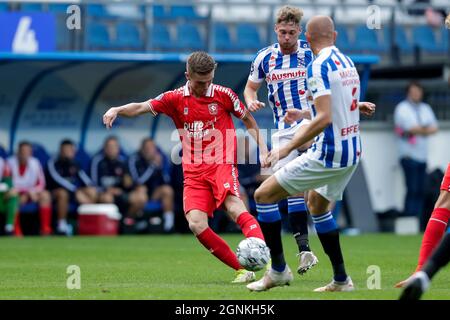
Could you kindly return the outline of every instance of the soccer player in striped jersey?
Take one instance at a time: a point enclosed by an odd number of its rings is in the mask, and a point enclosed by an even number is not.
[[[334,23],[329,16],[315,16],[307,24],[306,37],[315,56],[315,60],[307,67],[307,86],[315,102],[311,109],[313,117],[310,123],[298,129],[292,139],[286,144],[270,152],[266,161],[272,164],[288,155],[293,151],[314,138],[314,144],[305,153],[291,161],[262,183],[255,193],[255,200],[260,208],[276,203],[282,199],[308,190],[308,207],[321,243],[332,264],[334,276],[332,282],[323,287],[318,288],[314,291],[353,291],[354,287],[351,279],[346,273],[339,241],[339,234],[337,225],[331,214],[330,205],[332,201],[341,200],[345,188],[357,167],[361,153],[361,145],[359,131],[359,116],[358,104],[360,89],[359,75],[352,60],[341,52],[334,45],[337,34],[334,29]],[[276,286],[287,285],[293,280],[293,276],[282,255],[272,255],[272,265],[278,266],[266,272],[263,278],[246,286],[253,291],[264,291]],[[281,242],[281,234],[274,229],[266,228],[270,233],[264,234],[266,239],[271,238],[273,242]]]
[[[244,92],[245,100],[250,111],[256,111],[265,105],[259,101],[256,93],[265,79],[268,90],[268,100],[273,111],[275,127],[279,130],[272,136],[272,148],[276,148],[289,142],[294,135],[297,129],[309,123],[307,115],[295,122],[288,124],[284,121],[287,110],[293,108],[309,113],[306,91],[306,67],[312,60],[313,54],[307,42],[299,39],[301,28],[300,24],[303,13],[300,9],[284,5],[277,13],[275,28],[278,42],[259,51],[251,66],[250,74]],[[302,275],[319,261],[310,248],[308,238],[308,217],[303,193],[299,193],[288,198],[288,213],[292,231],[298,247],[299,266],[297,272]],[[258,219],[263,230],[268,228],[277,229],[272,232],[281,232],[281,218],[277,202],[272,204],[257,205]],[[276,171],[298,156],[300,151],[294,149],[289,155],[274,165],[272,170]],[[267,243],[273,255],[282,255],[283,250],[281,242],[272,243],[269,237]],[[306,143],[301,149],[306,150],[310,144]],[[282,267],[277,265],[272,263],[272,267],[276,269]]]
[[[298,128],[309,124],[311,115],[312,96],[308,94],[306,80],[306,68],[313,58],[313,54],[307,42],[299,39],[301,29],[300,25],[303,13],[300,9],[289,6],[284,6],[278,11],[275,26],[278,42],[259,51],[251,66],[250,74],[244,92],[245,100],[250,111],[255,112],[266,105],[258,100],[257,93],[262,83],[266,80],[268,92],[268,100],[273,111],[275,125],[278,130],[272,137],[272,148],[278,148],[287,144],[293,137]],[[307,210],[302,192],[288,198],[288,213],[292,231],[298,247],[299,266],[296,271],[300,274],[304,273],[319,261],[310,249],[308,238],[308,223]],[[257,207],[258,217],[262,228],[269,228],[281,230],[281,218],[277,202]],[[312,140],[278,161],[271,169],[276,171],[298,156],[310,146]],[[273,255],[284,255],[281,242],[271,243],[270,237],[267,241]],[[364,114],[369,116],[373,114],[375,105],[365,102],[359,105],[360,111]]]

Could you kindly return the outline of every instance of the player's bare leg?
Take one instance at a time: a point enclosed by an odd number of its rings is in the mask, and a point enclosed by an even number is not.
[[[239,263],[235,253],[231,249],[227,243],[208,226],[208,217],[207,213],[200,210],[191,210],[185,215],[190,229],[204,247],[217,258],[225,264],[236,271],[236,279],[232,282],[248,282],[253,280],[255,276],[253,272],[247,271],[242,268]]]
[[[331,202],[325,198],[314,190],[310,190],[308,197],[308,206],[315,225],[316,230],[322,245],[332,264],[334,277],[332,281],[328,284],[326,286],[315,289],[316,292],[335,291],[353,291],[354,287],[351,279],[347,274],[345,270],[344,262],[339,240],[339,233],[337,225],[331,213]]]

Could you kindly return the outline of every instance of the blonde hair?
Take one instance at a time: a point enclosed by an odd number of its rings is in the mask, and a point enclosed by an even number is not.
[[[189,74],[196,73],[196,74],[205,75],[211,73],[216,68],[217,64],[213,58],[207,53],[203,51],[196,51],[189,56],[187,60],[187,70]]]
[[[281,7],[277,13],[276,19],[276,23],[279,24],[279,23],[284,22],[288,23],[292,22],[295,24],[299,25],[302,19],[303,15],[303,11],[299,8],[293,7],[287,5],[282,7]]]

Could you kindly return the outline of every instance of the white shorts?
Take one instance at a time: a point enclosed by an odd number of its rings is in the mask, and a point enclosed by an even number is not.
[[[330,201],[337,201],[342,200],[343,193],[355,170],[358,164],[349,167],[339,168],[330,168],[324,167],[320,161],[309,158],[309,151],[298,157],[276,172],[274,175],[280,185],[291,195],[301,192],[310,190],[314,190],[325,198]]]
[[[280,130],[273,134],[271,138],[272,145],[272,149],[280,148],[290,142],[293,138],[297,130],[301,127],[306,125],[310,123],[311,121],[307,119],[303,119],[300,123],[292,127]],[[291,161],[298,157],[302,153],[297,150],[293,150],[288,156],[279,160],[271,169],[270,175],[277,171]]]

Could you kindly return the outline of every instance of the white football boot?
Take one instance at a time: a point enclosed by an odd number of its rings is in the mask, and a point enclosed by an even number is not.
[[[352,281],[350,277],[348,276],[345,282],[338,282],[333,279],[330,283],[323,287],[321,287],[314,289],[314,292],[347,292],[354,291],[355,289]]]
[[[297,273],[301,275],[305,274],[305,273],[319,262],[318,258],[316,257],[312,251],[303,251],[298,254],[297,254],[299,262],[299,265],[297,269]]]
[[[290,269],[286,264],[286,269],[282,272],[278,272],[272,269],[266,271],[263,277],[259,280],[248,284],[247,288],[252,291],[264,291],[277,286],[281,286],[290,285],[290,283],[293,279],[293,275]]]

